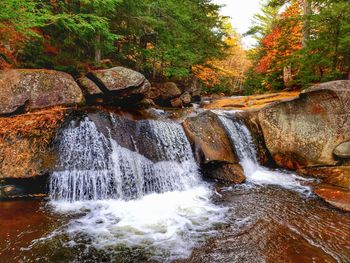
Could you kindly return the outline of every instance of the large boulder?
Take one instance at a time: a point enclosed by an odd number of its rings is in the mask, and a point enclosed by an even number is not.
[[[279,166],[290,169],[296,169],[305,167],[324,166],[330,166],[337,165],[343,162],[333,154],[336,148],[343,143],[350,141],[350,81],[344,80],[325,83],[314,86],[302,92],[299,98],[289,101],[277,103],[269,106],[261,110],[258,117],[260,125],[262,129],[266,145],[274,160]]]
[[[86,77],[92,81],[95,85],[93,87],[91,82],[80,82],[84,90],[93,95],[98,92],[97,88],[102,91],[104,99],[106,103],[113,102],[118,102],[122,104],[127,104],[131,102],[135,103],[145,98],[145,94],[149,91],[150,87],[149,81],[140,73],[130,69],[122,67],[113,67],[115,68],[100,70],[94,70],[88,73]]]
[[[67,106],[73,106],[83,103],[84,99],[83,95],[78,85],[70,75],[63,72],[48,70],[19,69],[18,69],[0,71],[0,115],[6,115],[23,112],[60,105]]]
[[[198,116],[186,119],[183,123],[183,126],[188,138],[193,146],[197,160],[201,163],[219,162],[238,163],[238,159],[235,154],[227,134],[224,128],[217,115],[211,111],[207,111],[198,115]]]
[[[204,175],[208,178],[218,180],[226,184],[229,183],[242,183],[245,179],[242,168],[239,164],[239,160],[234,151],[227,133],[225,129],[217,115],[211,111],[207,111],[195,117],[187,118],[183,123],[184,130],[194,150],[196,159],[201,166]]]

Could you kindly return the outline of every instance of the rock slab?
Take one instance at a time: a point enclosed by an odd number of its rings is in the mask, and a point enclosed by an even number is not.
[[[262,129],[266,145],[275,162],[281,167],[293,170],[299,169],[304,167],[323,166],[332,166],[340,164],[332,152],[342,143],[350,141],[350,81],[344,80],[324,83],[313,87],[302,92],[299,98],[292,100],[271,105],[261,110],[258,117],[260,125]]]
[[[55,106],[73,106],[78,105],[84,102],[84,98],[81,90],[75,81],[69,74],[62,72],[51,70],[18,69],[0,71],[0,115],[7,115],[24,112]]]

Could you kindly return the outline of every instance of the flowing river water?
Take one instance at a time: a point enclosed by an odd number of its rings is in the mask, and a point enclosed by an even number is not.
[[[102,132],[91,119],[85,118],[66,127],[59,137],[60,158],[56,170],[50,178],[50,201],[31,200],[25,201],[0,202],[0,262],[228,262],[350,262],[350,215],[332,208],[321,201],[312,194],[312,186],[315,182],[284,171],[272,170],[259,165],[250,133],[242,122],[227,117],[219,112],[221,122],[227,131],[236,151],[247,178],[246,183],[240,186],[222,187],[202,180],[189,143],[181,126],[177,122],[151,120],[135,122],[128,122],[111,115],[112,126]]]

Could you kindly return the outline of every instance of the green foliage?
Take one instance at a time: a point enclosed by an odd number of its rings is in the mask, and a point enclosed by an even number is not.
[[[83,68],[80,64],[85,64],[85,68],[100,67],[100,58],[140,70],[151,76],[159,78],[182,78],[190,75],[192,66],[205,63],[209,60],[222,56],[225,47],[222,37],[224,33],[222,19],[219,14],[220,6],[213,4],[211,0],[186,0],[182,1],[170,0],[72,0],[68,1],[56,0],[25,1],[19,0],[1,0],[0,5],[0,29],[12,24],[18,32],[22,32],[26,35],[25,46],[18,50],[19,67],[38,67],[68,69],[72,72],[72,67]]]

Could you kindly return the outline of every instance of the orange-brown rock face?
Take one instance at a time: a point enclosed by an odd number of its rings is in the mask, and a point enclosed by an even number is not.
[[[193,118],[186,119],[183,124],[184,129],[192,145],[195,152],[195,155],[198,161],[202,166],[204,175],[208,178],[217,180],[226,184],[237,184],[245,182],[245,177],[242,168],[239,164],[239,160],[236,155],[226,132],[217,115],[210,111],[201,114]]]
[[[184,121],[183,126],[188,137],[196,152],[197,158],[198,156],[201,163],[218,162],[238,163],[239,160],[237,159],[225,130],[222,126],[219,119],[216,114],[209,111],[196,116],[198,117],[189,118]]]
[[[336,187],[327,185],[322,185],[315,189],[315,193],[326,202],[342,210],[350,212],[350,190],[345,188]]]
[[[346,160],[340,160],[334,156],[333,152],[339,145],[350,140],[350,81],[337,81],[320,84],[302,92],[299,98],[291,101],[273,104],[261,110],[259,114],[259,120],[267,147],[277,164],[282,167],[290,169],[298,169],[303,167],[322,166],[331,166],[346,162]]]
[[[298,173],[303,175],[312,176],[321,179],[324,183],[332,185],[341,187],[348,188],[350,189],[350,166],[335,166],[331,167],[313,167],[305,168],[298,170]]]
[[[78,85],[70,75],[63,72],[48,70],[18,69],[6,70],[0,71],[0,115],[12,114],[18,112],[23,112],[55,106],[74,106],[83,103],[84,99],[83,95]]]
[[[51,145],[59,128],[65,117],[66,111],[62,109],[52,109],[50,110],[6,118],[0,118],[0,178],[28,178],[46,174],[52,167],[55,163],[55,154],[52,152]]]

